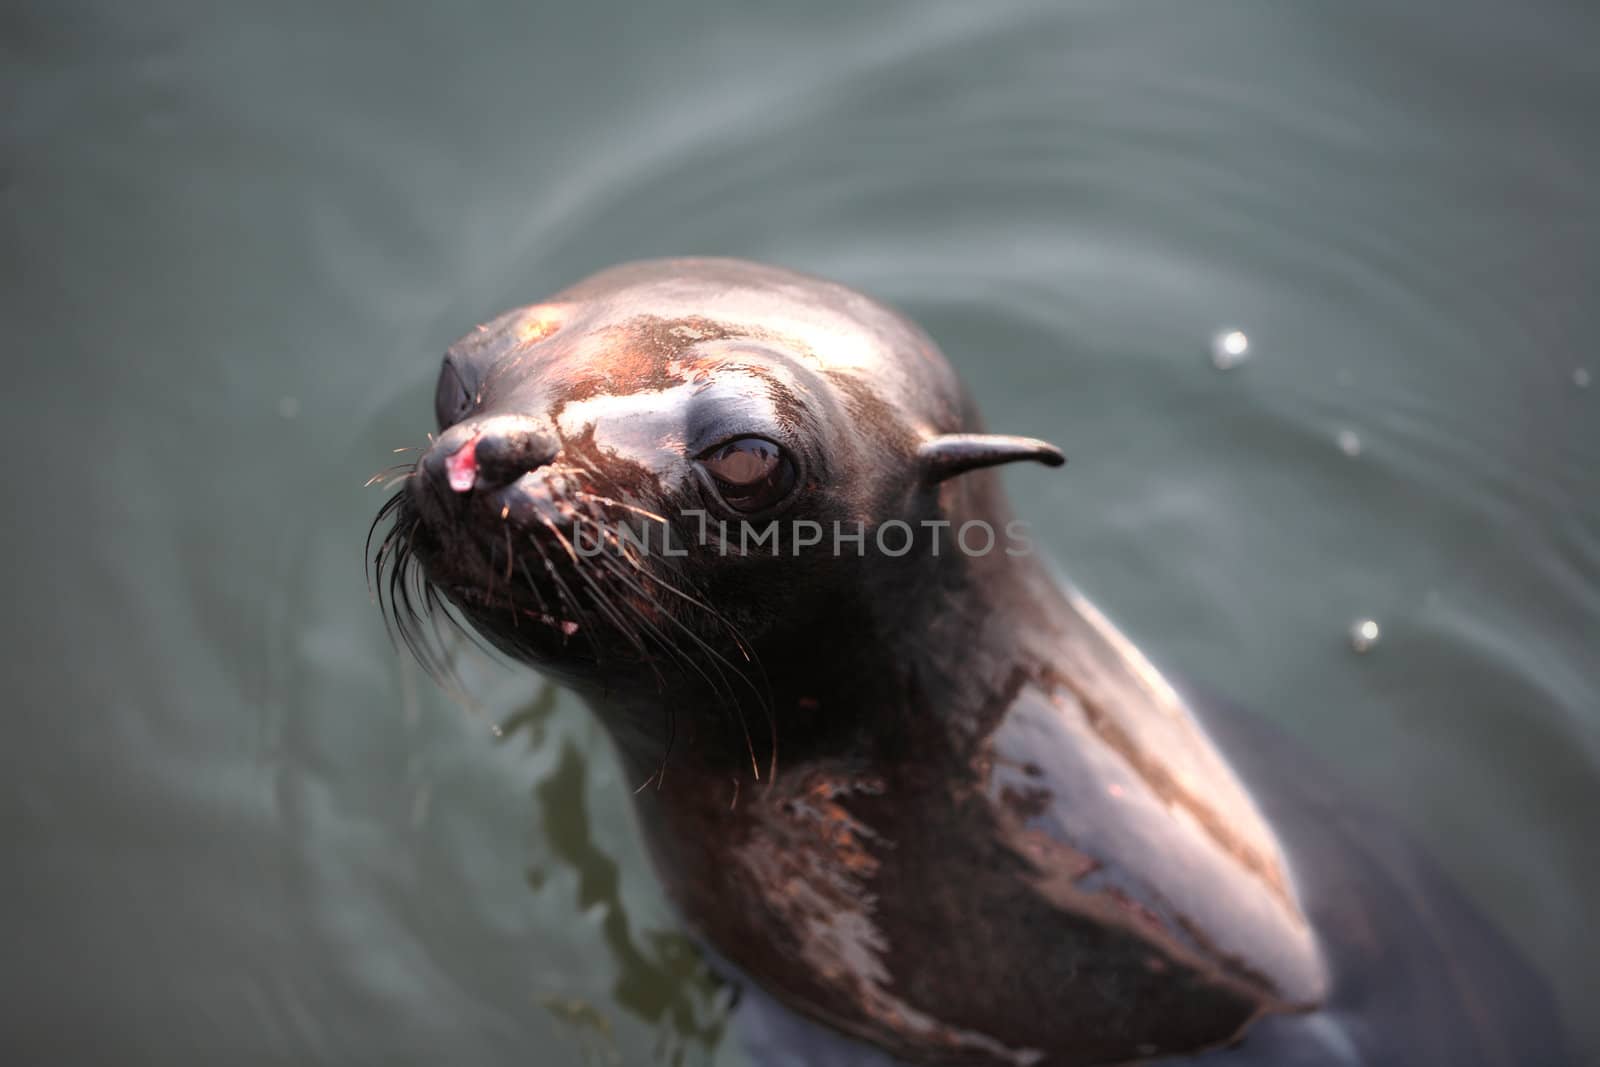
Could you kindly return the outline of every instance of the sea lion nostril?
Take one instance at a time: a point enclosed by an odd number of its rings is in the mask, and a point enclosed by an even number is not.
[[[532,429],[489,429],[476,439],[475,457],[477,472],[477,484],[481,487],[498,487],[510,484],[526,473],[545,465],[553,460],[558,450],[557,442],[548,435]]]
[[[478,476],[478,466],[476,456],[477,438],[474,437],[444,457],[443,463],[446,479],[452,491],[459,493],[469,492],[476,484]]]

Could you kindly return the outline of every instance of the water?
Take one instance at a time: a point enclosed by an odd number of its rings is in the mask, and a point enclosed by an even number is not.
[[[469,663],[478,707],[456,707],[390,649],[361,579],[360,541],[383,493],[360,485],[425,431],[437,355],[471,324],[618,260],[658,254],[734,253],[828,274],[901,305],[931,330],[975,387],[993,427],[1056,439],[1073,458],[1067,471],[1012,474],[1018,507],[1065,569],[1165,667],[1222,689],[1285,726],[1413,830],[1549,975],[1591,1057],[1600,1049],[1600,963],[1585,936],[1600,889],[1595,812],[1600,809],[1600,391],[1586,387],[1600,330],[1596,19],[1592,5],[1220,3],[852,4],[527,8],[396,0],[379,16],[318,4],[37,4],[4,14],[4,199],[8,706],[0,791],[8,854],[3,1026],[8,1042],[64,1063],[111,1051],[123,1062],[472,1063],[743,1062],[723,1033],[728,1001],[688,949],[644,864],[615,764],[583,711],[519,673]],[[1219,373],[1211,339],[1234,328],[1249,336],[1249,359]],[[1356,656],[1348,629],[1359,618],[1381,624],[1382,643]]]

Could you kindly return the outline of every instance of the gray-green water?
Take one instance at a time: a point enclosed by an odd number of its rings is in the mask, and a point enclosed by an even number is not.
[[[520,672],[471,667],[482,708],[455,707],[389,647],[363,584],[359,545],[383,492],[361,483],[425,431],[437,355],[471,324],[618,260],[657,254],[732,253],[825,273],[901,305],[928,327],[970,379],[995,427],[1057,439],[1074,459],[1065,473],[1018,472],[1018,507],[1065,569],[1165,667],[1217,687],[1286,727],[1415,831],[1550,976],[1590,1056],[1600,1047],[1593,901],[1600,895],[1600,379],[1600,253],[1598,24],[1593,4],[1190,2],[862,4],[568,6],[398,1],[381,5],[7,4],[3,27],[3,123],[7,715],[0,764],[6,866],[0,1038],[37,1062],[471,1064],[649,1063],[658,1054],[741,1064],[732,1041],[716,1042],[725,1002],[688,954],[632,836],[627,791],[593,722]],[[1252,359],[1228,374],[1209,365],[1210,337],[1229,325],[1249,332]],[[1376,650],[1353,655],[1346,631],[1364,615],[1383,626]],[[490,726],[522,712],[523,726],[498,742]]]

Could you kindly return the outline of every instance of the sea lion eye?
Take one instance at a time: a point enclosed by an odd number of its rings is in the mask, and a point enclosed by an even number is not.
[[[435,410],[438,427],[441,431],[461,421],[470,413],[475,403],[475,399],[453,362],[446,361],[442,367],[436,387]]]
[[[795,465],[777,444],[762,438],[746,437],[736,439],[719,446],[702,457],[700,462],[711,475],[723,500],[734,510],[747,513],[759,512],[777,503],[789,494],[795,483]]]

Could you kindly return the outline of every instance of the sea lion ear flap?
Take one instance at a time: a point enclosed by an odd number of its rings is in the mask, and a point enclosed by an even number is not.
[[[1066,458],[1058,447],[1039,439],[1006,435],[970,434],[948,434],[929,439],[918,448],[918,457],[922,465],[924,483],[931,485],[971,470],[1020,461],[1035,461],[1054,468],[1065,464]]]

